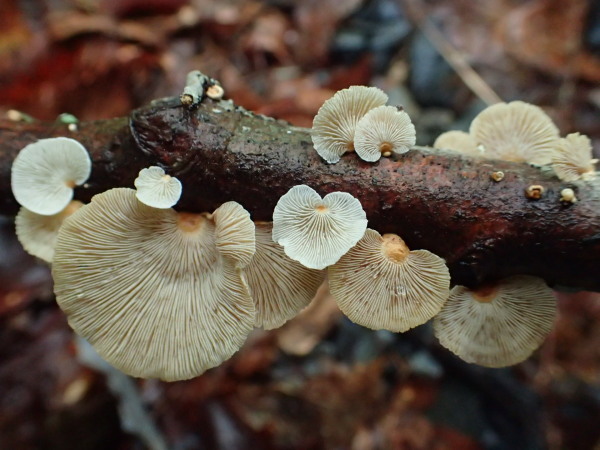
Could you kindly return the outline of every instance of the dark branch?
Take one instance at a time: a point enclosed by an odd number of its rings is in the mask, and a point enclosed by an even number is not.
[[[3,200],[0,206],[0,213],[13,214],[18,208],[10,191],[10,165],[19,149],[39,138],[64,135],[77,139],[88,148],[94,161],[92,177],[86,187],[78,189],[76,196],[85,202],[95,194],[116,186],[132,186],[139,170],[150,165],[159,165],[182,181],[185,190],[177,209],[193,211],[211,211],[224,201],[235,200],[249,210],[255,220],[269,220],[277,200],[294,185],[307,184],[323,195],[333,191],[346,191],[358,198],[366,211],[370,227],[382,232],[398,233],[412,249],[426,248],[446,259],[451,271],[453,283],[473,286],[514,274],[530,274],[542,277],[550,284],[600,291],[600,181],[567,183],[557,179],[552,170],[516,163],[468,158],[454,153],[415,148],[406,154],[372,164],[360,161],[354,154],[346,154],[338,164],[328,166],[314,151],[308,131],[266,117],[254,115],[227,102],[205,99],[194,111],[183,107],[178,98],[160,100],[133,112],[129,120],[125,118],[81,124],[78,132],[71,133],[62,125],[28,124],[0,121],[0,190]],[[560,191],[566,187],[574,188],[579,202],[567,205],[560,202]],[[526,199],[525,188],[535,184],[541,185],[546,189],[541,200]],[[490,173],[501,170],[506,175],[501,182],[492,181]]]

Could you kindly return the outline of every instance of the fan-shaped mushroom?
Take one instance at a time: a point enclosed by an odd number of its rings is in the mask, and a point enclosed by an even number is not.
[[[449,298],[439,314],[434,319],[434,332],[440,343],[465,361],[489,367],[503,367],[519,363],[531,355],[539,346],[551,330],[556,316],[556,302],[551,292],[542,279],[529,276],[516,276],[477,290],[471,290],[463,286],[456,286],[452,290]]]
[[[334,192],[327,195],[322,199],[318,193],[308,186],[300,185],[294,187],[281,197],[276,206],[273,215],[273,240],[283,246],[287,256],[312,269],[322,269],[338,261],[363,235],[366,229],[367,222],[366,215],[359,201],[350,194],[343,192]]]
[[[426,322],[438,313],[448,297],[450,280],[449,272],[443,259],[426,250],[410,251],[402,239],[393,234],[380,235],[376,230],[367,229],[363,238],[336,263],[328,268],[330,290],[342,312],[355,323],[373,329],[384,329],[396,332],[402,332]]]
[[[212,214],[178,213],[171,209],[156,209],[138,202],[133,189],[118,188],[95,196],[92,201],[67,219],[59,231],[52,270],[57,300],[75,331],[90,342],[102,357],[125,373],[140,377],[156,377],[170,381],[191,378],[223,362],[240,348],[254,324],[254,305],[248,288],[238,267],[245,257],[235,259],[219,251],[222,236],[235,240],[235,233],[217,233],[217,228],[238,227],[240,222],[251,220],[241,207],[236,218],[229,214],[220,220],[219,209],[228,207],[228,202]]]

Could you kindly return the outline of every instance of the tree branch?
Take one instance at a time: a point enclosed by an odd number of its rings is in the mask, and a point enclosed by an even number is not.
[[[64,125],[0,121],[0,172],[1,214],[14,214],[18,207],[10,191],[10,165],[21,147],[38,139],[53,136],[70,136],[80,141],[90,151],[93,161],[92,177],[86,185],[76,191],[76,198],[87,201],[95,194],[117,186],[132,186],[139,169],[157,164],[182,181],[185,190],[177,209],[192,211],[211,211],[225,201],[235,200],[249,210],[254,220],[270,220],[277,200],[294,185],[307,184],[323,195],[333,191],[349,192],[360,200],[367,214],[370,228],[399,234],[412,249],[427,249],[446,259],[451,271],[453,283],[472,286],[515,274],[529,274],[542,277],[550,284],[600,291],[600,180],[569,183],[560,181],[549,167],[539,168],[524,164],[472,158],[453,153],[418,147],[406,154],[382,159],[374,164],[361,161],[353,154],[347,154],[336,165],[328,165],[314,151],[308,131],[262,116],[255,115],[228,102],[205,99],[195,110],[182,106],[178,98],[169,98],[156,101],[133,112],[130,117],[80,124],[78,132],[69,132]],[[573,205],[560,203],[560,191],[567,187],[573,188],[579,201]],[[545,190],[542,199],[532,200],[524,195],[529,185],[542,185]],[[492,181],[490,173],[503,171],[506,177],[500,182]]]

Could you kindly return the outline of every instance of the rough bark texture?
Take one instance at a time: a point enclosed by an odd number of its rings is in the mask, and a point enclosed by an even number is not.
[[[225,101],[217,102],[206,99],[195,109],[184,108],[176,97],[156,101],[132,113],[129,120],[125,118],[81,124],[77,132],[68,132],[65,125],[29,124],[0,121],[0,190],[2,197],[0,213],[13,215],[18,209],[10,190],[10,164],[19,149],[39,138],[64,135],[78,139],[90,152],[94,161],[92,176],[86,186],[77,190],[76,197],[87,202],[94,194],[116,186],[132,186],[139,170],[150,165],[160,165],[183,182],[184,192],[177,209],[192,211],[211,211],[225,201],[235,200],[249,210],[255,220],[269,220],[278,199],[294,185],[307,184],[323,195],[333,191],[346,191],[358,198],[366,211],[370,229],[399,234],[412,249],[427,249],[446,259],[451,271],[453,283],[473,286],[514,274],[529,274],[542,277],[550,284],[600,291],[600,181],[566,183],[558,180],[551,169],[516,163],[469,158],[454,153],[422,148],[372,164],[361,161],[355,154],[347,154],[335,165],[327,165],[313,149],[308,130],[296,128],[269,118],[254,115]],[[579,202],[567,205],[560,202],[560,191],[566,187],[574,188]],[[540,200],[527,199],[525,188],[539,184],[546,189]],[[506,175],[501,182],[492,181],[490,173],[501,170]]]

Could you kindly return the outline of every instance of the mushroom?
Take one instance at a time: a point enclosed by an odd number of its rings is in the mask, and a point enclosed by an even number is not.
[[[54,248],[59,229],[65,219],[79,209],[84,204],[75,200],[69,203],[66,208],[57,214],[53,215],[41,215],[30,211],[22,206],[15,219],[16,233],[19,241],[28,253],[41,259],[48,263],[52,263],[54,255]]]
[[[546,164],[551,162],[555,151],[556,143],[559,137],[558,130],[550,118],[539,107],[520,101],[514,101],[510,103],[500,103],[486,107],[472,122],[470,128],[470,134],[477,143],[483,145],[486,157],[518,162],[526,162],[538,164]]]
[[[593,179],[596,175],[594,164],[599,161],[596,159],[592,159],[592,148],[590,140],[586,135],[582,135],[578,133],[572,133],[563,138],[559,139],[556,149],[556,153],[553,158],[552,163],[553,168],[559,178],[564,181],[574,181],[580,179],[586,180]]]
[[[483,152],[477,145],[477,143],[470,134],[463,131],[453,130],[445,132],[438,136],[433,145],[434,148],[439,149],[448,149],[471,156],[481,156]]]
[[[279,199],[273,214],[273,240],[282,246],[287,256],[294,260],[298,261],[306,267],[320,270],[338,261],[340,257],[358,242],[365,232],[367,223],[366,215],[359,201],[347,192],[335,192],[328,194],[322,199],[318,193],[308,186],[304,185],[298,185],[293,187]]]
[[[221,253],[223,235],[234,241],[236,234],[223,232],[225,228],[239,227],[241,222],[250,220],[247,214],[221,214],[221,208],[230,208],[228,202],[211,214],[178,213],[172,209],[158,209],[147,206],[138,201],[133,189],[117,188],[95,196],[90,203],[65,220],[58,234],[52,271],[57,301],[65,313],[72,328],[91,343],[104,359],[127,374],[138,377],[156,377],[169,381],[188,379],[222,363],[241,347],[254,324],[254,303],[239,267],[246,256],[234,258]]]
[[[324,102],[314,119],[311,134],[314,146],[319,155],[329,163],[335,163],[339,161],[342,155],[346,152],[354,150],[354,142],[355,130],[358,122],[369,110],[386,104],[388,96],[378,88],[362,86],[353,86],[339,91],[331,98]]]
[[[268,330],[280,327],[288,320],[295,316],[311,302],[325,277],[325,272],[308,268],[286,256],[282,247],[275,243],[272,238],[272,223],[262,222],[256,222],[256,252],[251,262],[244,270],[256,308],[255,326]]]
[[[366,161],[373,162],[379,160],[382,155],[388,157],[393,153],[401,154],[409,151],[416,141],[416,132],[408,114],[404,111],[392,106],[379,106],[368,111],[358,122],[356,128],[354,141],[355,151],[360,158]]]
[[[13,194],[20,205],[35,213],[43,215],[54,215],[63,210],[73,198],[73,188],[84,183],[89,177],[91,170],[91,160],[87,151],[79,142],[73,139],[62,137],[39,140],[24,147],[19,153],[12,164],[11,184]]]
[[[450,275],[443,259],[426,250],[410,251],[402,239],[394,234],[386,234],[382,236],[375,230],[367,229],[362,239],[335,264],[328,268],[330,292],[336,300],[340,309],[353,322],[371,329],[384,329],[395,332],[402,332],[426,322],[438,313],[449,295]]]
[[[434,319],[434,332],[440,343],[465,361],[489,367],[502,367],[516,364],[528,358],[539,346],[551,330],[556,316],[556,302],[551,292],[542,279],[530,276],[515,276],[476,290],[471,290],[463,286],[455,286],[452,290],[449,298],[439,314]]]
[[[137,190],[136,195],[139,201],[151,207],[163,209],[172,207],[178,202],[182,192],[182,186],[180,181],[176,178],[166,174],[162,168],[155,166],[142,169],[134,182],[134,184]]]

